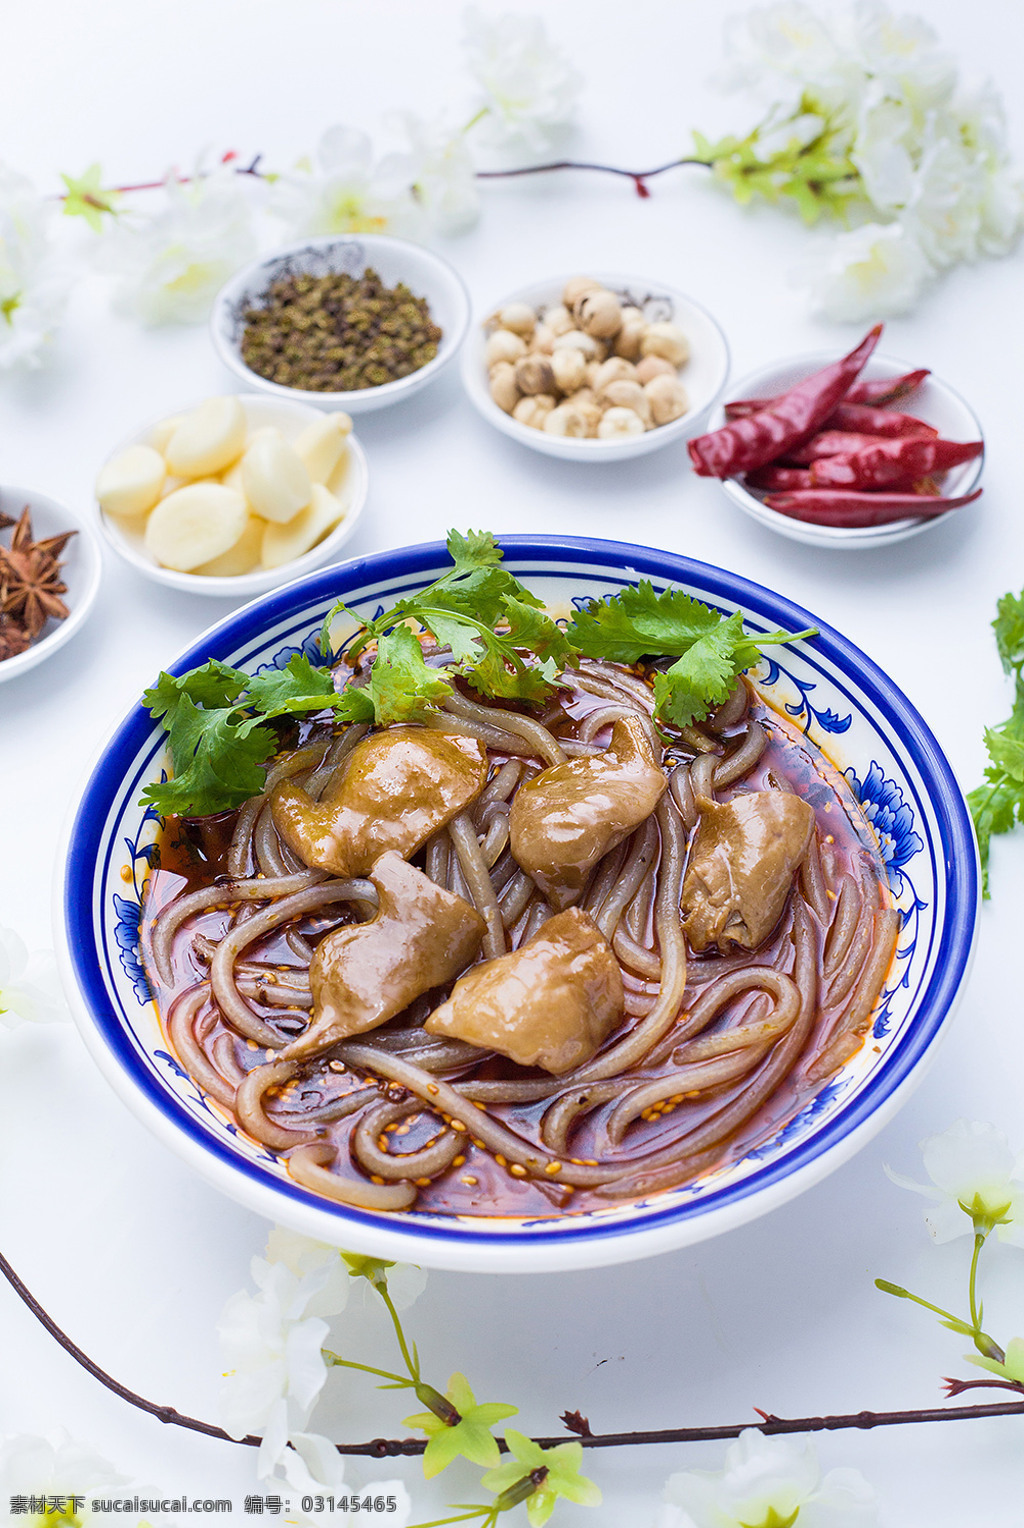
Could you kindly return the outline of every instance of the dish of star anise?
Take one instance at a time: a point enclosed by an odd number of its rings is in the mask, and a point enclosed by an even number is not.
[[[26,506],[17,520],[0,511],[0,531],[12,529],[8,545],[0,544],[0,661],[22,653],[43,634],[48,622],[65,620],[70,612],[61,597],[68,589],[61,577],[61,555],[68,542],[77,532],[73,530],[38,540],[34,539],[30,507]]]

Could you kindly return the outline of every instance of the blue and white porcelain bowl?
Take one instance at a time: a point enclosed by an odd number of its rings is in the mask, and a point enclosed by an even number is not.
[[[903,917],[896,958],[866,1044],[779,1133],[739,1159],[683,1187],[630,1204],[552,1219],[456,1218],[426,1213],[380,1214],[326,1202],[289,1179],[284,1161],[242,1134],[186,1074],[170,1052],[138,953],[140,899],[159,822],[137,800],[165,763],[163,736],[140,705],[125,718],[92,770],[71,825],[58,893],[58,941],[66,984],[88,1047],[119,1094],[167,1144],[221,1190],[259,1213],[323,1241],[372,1254],[441,1268],[501,1272],[577,1269],[626,1261],[694,1243],[765,1213],[817,1182],[850,1157],[891,1118],[921,1076],[965,978],[975,937],[978,903],[977,850],[963,797],[936,740],[908,700],[861,651],[807,612],[741,577],[665,552],[606,541],[505,537],[507,564],[556,610],[648,578],[658,587],[673,583],[725,611],[741,610],[751,630],[820,628],[819,636],[773,651],[752,676],[773,707],[790,718],[845,774],[879,840],[895,905]],[[448,565],[443,546],[431,544],[329,567],[254,602],[211,628],[170,667],[180,673],[211,657],[250,671],[284,664],[299,648],[318,662],[315,634],[337,597],[367,615],[436,579]]]

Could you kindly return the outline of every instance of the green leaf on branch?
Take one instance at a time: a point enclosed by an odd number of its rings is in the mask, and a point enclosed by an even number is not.
[[[970,792],[967,798],[979,843],[984,898],[990,896],[989,869],[991,838],[1007,832],[1024,820],[1024,652],[1024,594],[1018,595],[1006,594],[997,602],[997,616],[992,623],[998,653],[1004,671],[1014,679],[1014,703],[1010,716],[998,727],[985,729],[984,740],[990,763],[984,771],[984,783]]]
[[[113,190],[104,190],[101,184],[101,168],[97,162],[87,168],[79,178],[61,174],[66,187],[63,210],[66,216],[82,216],[95,232],[102,232],[102,219],[104,215],[116,216],[119,193]]]
[[[805,223],[814,225],[823,215],[840,216],[852,201],[864,196],[859,171],[846,152],[848,134],[842,124],[833,123],[817,104],[806,97],[792,116],[780,121],[771,116],[743,137],[727,134],[715,143],[696,131],[693,136],[696,155],[711,167],[713,174],[743,206],[759,196],[772,205],[789,198]],[[819,116],[822,129],[809,139],[796,129],[796,122]],[[787,137],[786,128],[793,125],[793,132]]]
[[[441,1472],[456,1458],[461,1457],[479,1465],[496,1466],[500,1458],[498,1445],[490,1429],[498,1422],[517,1413],[518,1407],[497,1403],[477,1403],[465,1375],[457,1372],[452,1374],[444,1395],[461,1419],[453,1423],[446,1422],[432,1412],[419,1413],[404,1419],[404,1425],[426,1432],[429,1440],[423,1458],[424,1476],[429,1479]]]

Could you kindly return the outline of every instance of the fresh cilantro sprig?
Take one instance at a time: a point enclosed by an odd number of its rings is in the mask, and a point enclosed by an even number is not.
[[[548,614],[540,601],[503,564],[503,553],[491,533],[451,531],[447,543],[453,567],[432,585],[365,622],[341,600],[328,613],[319,636],[324,657],[333,657],[331,629],[337,615],[347,613],[357,625],[355,635],[344,647],[344,661],[353,666],[372,645],[372,658],[363,681],[336,691],[329,668],[315,668],[304,654],[296,654],[283,669],[268,669],[255,676],[213,661],[178,678],[164,673],[143,702],[168,731],[174,778],[147,787],[142,800],[164,814],[200,816],[237,807],[263,788],[263,766],[280,745],[274,720],[332,710],[340,721],[387,725],[427,720],[453,692],[451,678],[457,674],[484,697],[536,705],[548,700],[564,671],[582,655],[630,664],[641,658],[676,658],[653,676],[656,712],[665,723],[683,726],[704,716],[729,696],[738,675],[761,659],[761,647],[812,634],[777,631],[754,638],[745,632],[739,612],[727,617],[674,588],[658,594],[647,580],[608,599],[593,601],[565,628]],[[442,671],[427,664],[417,632],[427,630],[453,656]]]
[[[584,655],[632,665],[643,657],[676,656],[677,662],[653,675],[656,712],[663,720],[682,727],[702,718],[728,697],[739,675],[759,661],[764,645],[783,643],[814,635],[814,628],[796,634],[778,630],[753,637],[745,631],[739,611],[727,617],[673,587],[658,594],[646,579],[609,599],[593,602],[578,613],[567,633],[568,640]]]
[[[253,676],[214,660],[179,677],[162,672],[156,685],[144,694],[143,703],[168,732],[174,778],[147,786],[141,799],[164,815],[201,816],[236,807],[263,789],[264,771],[259,767],[279,749],[278,733],[268,723],[277,718],[304,716],[330,709],[350,720],[364,720],[373,713],[361,689],[335,692],[329,671],[315,668],[304,654],[295,654],[283,669],[269,669]]]
[[[985,729],[984,739],[990,762],[985,771],[985,783],[969,793],[967,798],[978,838],[983,880],[983,897],[990,897],[989,874],[990,847],[992,836],[1010,831],[1018,822],[1024,822],[1024,667],[1024,594],[1017,596],[1007,593],[998,601],[996,617],[992,625],[1003,670],[1014,679],[1014,700],[1011,716],[998,727]]]
[[[394,685],[376,671],[381,663],[381,647],[410,621],[429,631],[440,645],[452,648],[453,670],[484,696],[538,704],[550,697],[560,669],[576,655],[563,630],[545,611],[542,604],[502,563],[503,553],[490,532],[451,532],[446,543],[454,567],[435,583],[360,626],[344,657],[353,664],[371,642],[379,644],[369,679],[379,722],[394,719]],[[415,655],[409,641],[402,641],[401,679],[403,719],[418,719],[452,690],[446,686],[442,692],[437,674]],[[328,614],[321,632],[321,650],[330,654],[330,628],[336,616],[344,611],[359,620],[341,601]]]

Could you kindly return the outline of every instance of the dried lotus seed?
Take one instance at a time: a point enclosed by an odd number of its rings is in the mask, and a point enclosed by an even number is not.
[[[515,378],[515,367],[509,362],[500,362],[490,370],[490,393],[493,400],[504,412],[511,413],[520,397],[520,391]]]
[[[555,382],[552,365],[546,357],[532,354],[519,359],[514,368],[515,381],[522,394],[532,395],[552,392]]]
[[[657,322],[649,325],[641,341],[641,351],[643,355],[655,355],[663,357],[677,367],[683,366],[689,360],[690,348],[687,337],[678,326],[670,322]]]
[[[166,466],[163,458],[157,450],[148,445],[134,445],[118,453],[106,463],[99,473],[94,494],[105,513],[129,517],[146,514],[159,501],[166,477]]]
[[[676,368],[662,356],[654,355],[646,355],[636,364],[636,378],[643,386],[659,375],[676,376]]]
[[[623,323],[613,342],[613,348],[616,355],[634,362],[640,359],[641,351],[641,342],[647,328],[647,324],[642,315],[636,310],[629,310],[637,316],[624,317]]]
[[[526,353],[527,347],[521,336],[505,329],[498,329],[489,336],[485,345],[485,363],[488,369],[499,362],[504,361],[513,363]]]
[[[575,394],[584,384],[586,376],[587,362],[582,352],[572,348],[563,348],[553,352],[550,363],[555,385],[562,394]]]
[[[685,388],[675,376],[660,375],[652,379],[644,388],[655,426],[669,423],[685,414],[689,407],[689,399]]]
[[[541,321],[556,337],[576,327],[574,320],[567,307],[557,304],[547,309],[542,315]]]
[[[644,424],[640,416],[631,409],[625,407],[615,406],[607,410],[602,417],[597,429],[598,438],[604,440],[622,439],[644,434]]]
[[[168,440],[164,453],[168,468],[173,474],[188,478],[197,478],[221,472],[240,456],[245,448],[247,432],[244,410],[236,394],[208,399],[183,419]]]
[[[555,407],[555,398],[550,395],[541,394],[522,398],[513,410],[513,417],[520,423],[535,428],[542,428],[545,416]]]
[[[554,330],[542,320],[537,326],[533,334],[531,344],[534,353],[551,354],[556,336]]]
[[[636,381],[636,369],[629,361],[619,357],[611,357],[598,365],[594,373],[593,384],[595,392],[600,392],[612,382],[621,380]]]
[[[631,409],[638,414],[648,428],[651,423],[651,407],[643,388],[637,381],[617,380],[609,383],[602,390],[603,397],[611,407],[620,407]]]
[[[572,310],[579,299],[589,292],[602,289],[602,284],[594,278],[586,276],[577,276],[567,281],[562,294],[562,302],[566,308]]]
[[[617,297],[612,293],[601,288],[584,295],[574,308],[580,328],[597,338],[610,338],[619,332],[621,325],[621,305]]]
[[[543,421],[542,429],[548,434],[573,438],[585,438],[588,432],[586,414],[570,402],[558,406],[547,414]]]
[[[554,350],[573,348],[580,350],[589,359],[602,359],[601,348],[598,341],[592,336],[580,330],[572,329],[558,335],[554,342]]]
[[[534,333],[536,322],[536,316],[533,309],[523,303],[514,303],[506,306],[500,310],[498,317],[500,326],[527,339]]]

